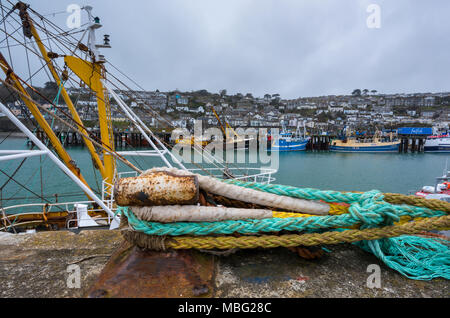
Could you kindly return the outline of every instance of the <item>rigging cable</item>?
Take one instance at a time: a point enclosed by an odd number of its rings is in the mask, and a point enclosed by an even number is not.
[[[1,0],[0,1],[0,5],[2,9],[2,18],[4,29],[4,31],[7,35],[5,19],[11,14],[14,9],[14,8],[11,9],[6,16],[5,18],[4,13],[4,11],[3,6]],[[11,66],[11,68],[15,68],[13,66],[11,53],[9,45],[8,34],[6,37],[6,41],[8,46],[8,50]]]
[[[0,168],[0,173],[4,174],[5,176],[9,178],[8,181],[11,180],[13,181],[20,186],[37,197],[41,199],[46,201],[48,203],[53,203],[42,197],[38,194],[33,191],[24,185],[19,182],[11,176],[1,169]]]
[[[157,112],[153,109],[152,109],[150,105],[146,104],[150,109],[153,113],[157,114],[157,118],[156,119],[160,120],[160,118],[164,119],[169,125],[173,127],[172,123],[171,123]],[[110,64],[121,73],[131,81],[139,87],[140,87],[137,83],[124,74],[113,65],[111,64],[113,63],[107,62]],[[116,80],[126,87],[130,90],[133,91],[126,85],[113,75],[112,75],[115,80]],[[35,23],[39,28],[44,29],[44,33],[45,31],[48,36],[49,32],[46,28],[42,28],[39,24]],[[62,39],[56,39],[59,40],[61,44],[67,48],[67,46],[60,40]],[[50,21],[49,21],[52,26],[56,29],[55,25]],[[56,44],[61,51],[65,51],[57,44]],[[32,52],[35,53],[40,59],[41,57],[36,52]],[[66,33],[66,35],[73,37],[71,34]],[[71,42],[66,39],[66,41],[73,45]],[[43,19],[41,18],[44,24],[44,20],[49,20],[47,19]],[[112,84],[116,87],[118,86],[113,83]],[[217,165],[213,163],[214,165],[220,169]],[[163,142],[165,144],[169,146],[170,149],[170,147],[167,143]],[[71,119],[72,119],[71,116],[67,116]],[[18,40],[13,37],[16,41]],[[58,27],[61,31],[62,29]],[[194,150],[196,150],[195,148],[194,146]],[[35,12],[34,10],[31,11]],[[56,67],[58,67],[57,64]]]

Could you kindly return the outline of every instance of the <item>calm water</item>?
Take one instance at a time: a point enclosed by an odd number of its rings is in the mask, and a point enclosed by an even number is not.
[[[365,191],[375,189],[385,192],[407,193],[419,189],[424,185],[433,185],[436,177],[442,175],[449,154],[387,154],[312,152],[293,152],[289,153],[280,153],[280,164],[275,183],[303,187],[347,191]],[[56,167],[49,159],[36,157],[27,159],[15,177],[17,181],[25,185],[39,195],[43,194],[49,201],[55,202],[54,193],[69,195],[65,200],[84,200],[85,198],[75,184]],[[95,174],[92,166],[92,162],[86,148],[74,147],[67,150],[77,163],[88,182],[95,191],[100,191],[101,183],[99,173]],[[12,180],[1,192],[1,204],[5,206],[22,203],[41,202],[33,194],[23,189]],[[9,138],[0,145],[0,149],[27,149],[24,139],[16,138]],[[149,168],[163,165],[160,159],[152,158],[140,158],[136,160],[130,160],[140,168]],[[11,175],[20,164],[21,160],[0,162],[0,169]],[[0,188],[8,178],[0,172]],[[127,171],[130,169],[121,164],[118,171]],[[42,167],[42,193],[41,190],[41,165]]]

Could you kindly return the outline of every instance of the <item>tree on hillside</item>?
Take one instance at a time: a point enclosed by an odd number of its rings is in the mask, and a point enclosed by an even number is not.
[[[317,121],[320,122],[327,122],[330,118],[330,114],[325,112],[321,112],[317,117]]]
[[[368,89],[364,89],[363,91],[363,95],[367,95],[369,91]]]
[[[46,82],[44,88],[46,90],[58,90],[59,87],[58,86],[56,83],[57,82],[48,81],[50,82]]]
[[[371,90],[371,92],[374,96],[377,92],[377,90]]]
[[[361,96],[361,90],[359,89],[355,89],[352,93],[353,96]]]

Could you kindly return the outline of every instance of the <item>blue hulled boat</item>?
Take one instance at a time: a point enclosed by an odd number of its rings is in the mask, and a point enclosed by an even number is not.
[[[305,151],[310,138],[305,136],[305,130],[302,137],[299,134],[299,129],[298,125],[295,133],[287,132],[283,122],[282,124],[282,131],[278,137],[275,137],[271,145],[271,151]]]

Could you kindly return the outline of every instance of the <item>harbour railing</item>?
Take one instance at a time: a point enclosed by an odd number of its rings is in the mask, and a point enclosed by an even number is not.
[[[276,169],[265,168],[247,167],[233,167],[225,170],[225,172],[223,168],[201,168],[189,169],[187,170],[194,173],[205,174],[221,179],[234,179],[242,181],[250,182],[254,182],[266,184],[270,183],[276,180],[273,176],[277,171]]]

